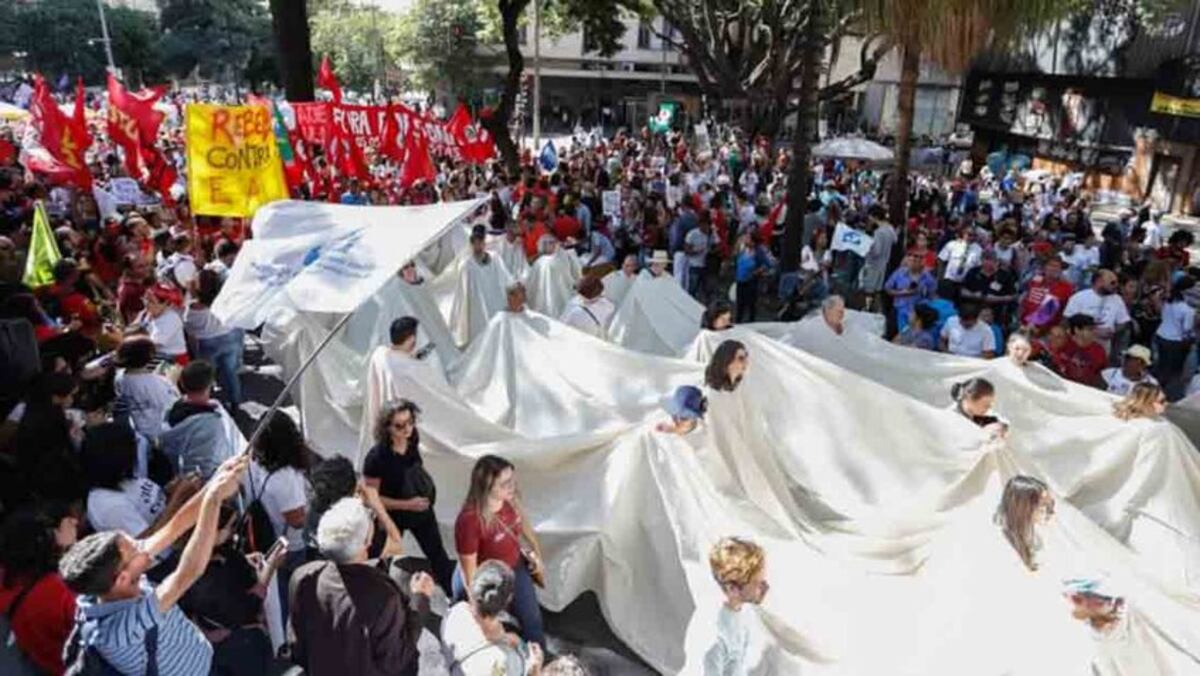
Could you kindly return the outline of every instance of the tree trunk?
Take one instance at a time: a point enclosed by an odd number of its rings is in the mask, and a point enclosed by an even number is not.
[[[278,52],[278,62],[286,96],[289,101],[314,101],[314,87],[312,57],[309,27],[307,21],[307,0],[269,0],[273,29]]]
[[[520,49],[518,31],[518,21],[529,0],[499,0],[499,8],[502,20],[502,27],[508,67],[500,103],[492,116],[481,119],[481,123],[492,135],[509,177],[514,178],[518,176],[520,171],[519,150],[509,131],[509,124],[514,110],[516,98],[519,92],[524,65],[524,59]]]
[[[823,19],[820,12],[821,0],[807,0],[805,4],[809,15],[805,30],[800,82],[796,132],[794,137],[787,194],[786,223],[781,250],[780,267],[782,272],[794,272],[799,268],[800,254],[804,244],[802,240],[803,226],[812,179],[811,162],[811,145],[816,133],[818,111],[819,79],[823,64],[824,48],[822,31]]]
[[[897,117],[895,163],[889,200],[890,219],[901,233],[906,232],[907,206],[909,188],[908,181],[915,99],[920,65],[920,49],[913,45],[903,44],[899,94],[897,104]]]

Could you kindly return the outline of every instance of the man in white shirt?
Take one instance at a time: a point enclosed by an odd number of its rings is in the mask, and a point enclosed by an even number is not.
[[[1068,318],[1078,314],[1090,315],[1096,322],[1096,339],[1105,349],[1106,353],[1111,354],[1111,342],[1113,337],[1122,326],[1129,323],[1131,319],[1122,297],[1118,294],[1119,282],[1117,275],[1110,270],[1100,269],[1094,276],[1091,288],[1079,291],[1070,297],[1064,311],[1064,317]]]
[[[1150,349],[1141,345],[1133,345],[1125,351],[1122,366],[1109,368],[1102,371],[1101,375],[1108,392],[1123,397],[1129,394],[1135,385],[1142,383],[1157,384],[1157,380],[1150,374],[1148,370],[1152,362],[1152,355]]]
[[[940,335],[941,350],[957,355],[990,359],[995,356],[997,347],[994,333],[989,325],[979,320],[980,308],[972,303],[964,303],[959,310],[959,314],[946,320]]]
[[[1160,222],[1162,212],[1158,210],[1151,210],[1150,219],[1144,222],[1142,225],[1145,234],[1142,242],[1142,246],[1152,251],[1161,248],[1164,244],[1164,239]]]
[[[570,303],[560,318],[565,324],[601,339],[607,339],[607,327],[616,308],[612,301],[603,295],[604,285],[598,278],[589,275],[582,278],[577,285],[578,294]]]
[[[960,229],[957,238],[946,243],[938,254],[940,277],[956,285],[961,284],[969,270],[980,265],[982,258],[982,249],[975,241],[974,227],[968,225]]]
[[[689,271],[687,276],[689,294],[703,303],[707,295],[705,279],[707,257],[716,240],[712,230],[711,219],[708,210],[703,210],[698,215],[698,226],[690,231],[685,236],[684,247]]]

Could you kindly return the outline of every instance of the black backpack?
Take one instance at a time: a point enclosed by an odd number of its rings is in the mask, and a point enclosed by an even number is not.
[[[262,502],[266,486],[274,472],[274,470],[267,475],[256,494],[251,483],[251,500],[241,521],[238,531],[241,535],[242,541],[242,551],[246,553],[256,552],[265,554],[270,548],[278,536]]]
[[[90,637],[97,630],[98,622],[86,620],[80,612],[64,645],[63,660],[65,667],[64,676],[123,676],[121,672],[105,660],[94,646],[90,644]],[[158,628],[156,624],[147,630],[144,637],[144,645],[146,653],[146,665],[145,676],[158,676],[157,667],[157,636]]]

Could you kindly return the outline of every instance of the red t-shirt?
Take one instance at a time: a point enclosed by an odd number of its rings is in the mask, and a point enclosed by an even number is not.
[[[560,214],[555,219],[553,225],[554,234],[558,238],[560,242],[564,242],[569,238],[579,239],[582,228],[580,221],[572,216],[565,214]]]
[[[489,560],[498,560],[515,569],[521,558],[521,547],[517,537],[521,532],[521,520],[515,509],[508,502],[495,516],[491,526],[485,526],[475,507],[465,507],[460,513],[455,524],[455,545],[459,556],[476,554],[477,565]],[[502,521],[507,527],[507,531],[501,524],[497,521]]]
[[[1063,312],[1074,290],[1073,285],[1068,281],[1060,279],[1052,283],[1048,282],[1040,273],[1030,283],[1027,294],[1021,305],[1020,317],[1023,322],[1028,322],[1030,316],[1038,311],[1047,295],[1051,295],[1059,301],[1058,311],[1051,325],[1056,324],[1061,320]]]
[[[27,595],[10,621],[17,645],[32,662],[45,672],[57,675],[65,672],[61,654],[66,640],[73,625],[76,606],[75,595],[70,591],[57,573],[52,573],[43,577]],[[0,613],[7,614],[9,606],[24,587],[23,583],[11,587],[0,586]]]
[[[543,235],[547,234],[547,230],[544,224],[540,221],[535,221],[534,226],[525,233],[524,240],[524,245],[527,258],[532,259],[538,255],[538,242]]]
[[[1082,384],[1095,386],[1100,383],[1100,372],[1107,367],[1107,355],[1103,347],[1098,343],[1094,342],[1085,347],[1080,347],[1070,338],[1057,353],[1051,352],[1055,362],[1059,369],[1062,376],[1068,379]]]

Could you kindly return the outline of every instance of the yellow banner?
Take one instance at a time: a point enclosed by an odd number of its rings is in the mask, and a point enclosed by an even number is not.
[[[1178,97],[1156,91],[1152,97],[1151,111],[1170,115],[1200,118],[1200,99]]]
[[[266,106],[228,106],[209,104],[188,104],[186,112],[186,136],[188,163],[188,191],[192,212],[201,215],[250,217],[263,204],[289,197],[274,135],[272,115]]]

